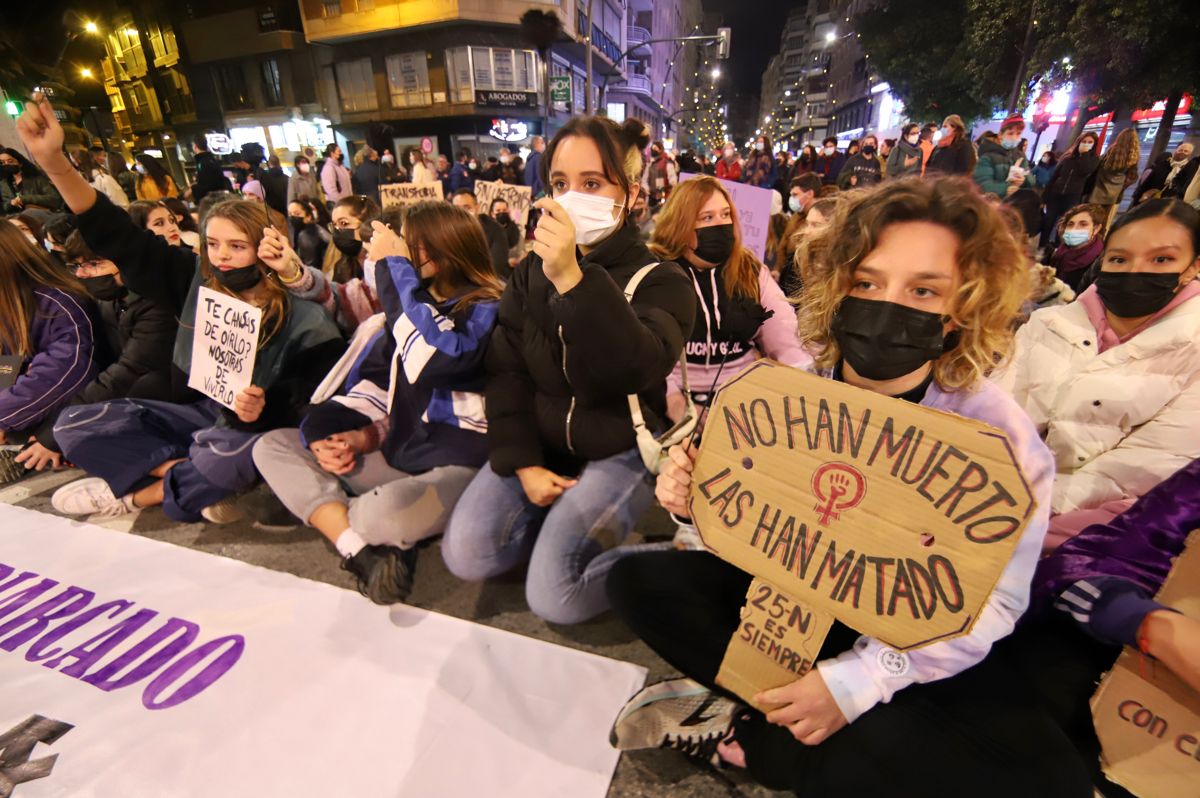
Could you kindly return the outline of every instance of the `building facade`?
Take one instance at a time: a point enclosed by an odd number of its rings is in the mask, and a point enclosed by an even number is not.
[[[331,123],[317,94],[317,68],[313,47],[304,40],[298,7],[290,0],[279,0],[250,7],[240,0],[211,0],[205,4],[192,4],[179,26],[189,54],[189,72],[199,106],[217,108],[222,119],[219,136],[209,138],[209,147],[220,156],[250,144],[260,144],[266,156],[275,155],[287,165],[306,147],[319,151],[333,139]]]
[[[613,81],[605,93],[604,111],[612,118],[620,120],[632,116],[646,122],[654,138],[669,141],[680,149],[690,143],[689,131],[685,128],[693,103],[688,87],[695,88],[705,50],[701,44],[660,40],[715,33],[715,29],[705,31],[699,0],[629,0],[627,9],[628,25],[626,36],[628,54],[624,61],[625,79]]]
[[[589,25],[586,0],[298,0],[305,39],[315,46],[318,98],[332,124],[336,139],[352,153],[362,141],[392,149],[398,155],[408,147],[420,147],[430,155],[445,154],[450,157],[466,146],[479,158],[496,154],[501,147],[526,148],[533,135],[553,132],[572,115],[585,112],[587,46],[593,49],[593,108],[597,107],[602,79],[625,78],[618,61],[626,46],[626,10],[621,0],[592,0],[593,19]],[[563,23],[564,36],[550,51],[549,76],[570,78],[570,100],[563,109],[545,108],[542,57],[521,35],[519,18],[530,9],[555,12]]]
[[[102,63],[104,87],[112,110],[118,141],[109,143],[128,157],[144,152],[162,160],[177,182],[186,180],[185,161],[180,143],[221,122],[217,109],[198,109],[191,82],[183,66],[188,62],[186,51],[177,38],[175,21],[161,12],[156,4],[132,1],[118,12],[97,22],[98,34],[103,37],[106,53]]]

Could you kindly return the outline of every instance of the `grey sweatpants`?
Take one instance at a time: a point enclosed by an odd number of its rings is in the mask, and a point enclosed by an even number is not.
[[[306,523],[314,511],[323,505],[334,502],[348,505],[351,528],[369,544],[409,548],[422,540],[442,533],[457,501],[478,470],[463,466],[443,466],[414,476],[391,467],[380,452],[363,455],[356,470],[340,477],[323,470],[310,450],[304,445],[297,428],[275,430],[263,435],[254,446],[253,459],[261,475],[285,506]]]

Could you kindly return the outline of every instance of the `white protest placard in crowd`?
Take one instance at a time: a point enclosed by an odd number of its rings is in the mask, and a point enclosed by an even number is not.
[[[424,201],[443,201],[443,187],[440,181],[430,183],[406,183],[386,184],[380,186],[381,205],[384,210],[394,207],[401,207]]]
[[[730,195],[738,213],[742,234],[742,243],[760,260],[764,259],[769,230],[773,189],[766,189],[717,178]],[[679,178],[680,182],[699,176],[692,173],[682,173]]]
[[[508,202],[510,218],[521,227],[526,224],[533,200],[531,187],[507,184],[499,181],[491,182],[477,181],[475,185],[475,195],[479,204],[479,212],[486,215],[491,215],[491,203],[498,199]]]
[[[352,591],[130,534],[0,503],[0,796],[16,782],[15,798],[363,796],[530,798],[605,798],[620,753],[608,744],[606,731],[628,697],[642,686],[646,669],[410,606],[379,607]]]
[[[201,286],[198,294],[188,386],[201,392],[229,409],[233,409],[233,400],[241,390],[251,385],[261,321],[261,310],[239,299]]]

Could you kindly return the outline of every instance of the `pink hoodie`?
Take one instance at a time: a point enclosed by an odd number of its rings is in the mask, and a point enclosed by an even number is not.
[[[792,367],[807,368],[813,363],[813,358],[801,345],[798,338],[796,311],[764,265],[759,271],[760,304],[768,311],[774,311],[774,315],[763,323],[754,339],[755,349],[725,363],[722,368],[719,360],[707,367],[689,363],[688,372],[690,387],[693,394],[710,394],[734,377],[744,368],[758,359],[766,357]],[[678,362],[667,379],[667,395],[682,393],[682,372]],[[719,384],[714,385],[714,380],[718,379],[719,370]]]

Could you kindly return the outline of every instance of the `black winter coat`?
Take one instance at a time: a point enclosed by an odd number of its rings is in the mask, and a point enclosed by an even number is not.
[[[544,274],[540,257],[531,253],[515,270],[502,296],[499,320],[492,337],[486,361],[489,375],[486,397],[490,465],[497,474],[507,476],[524,467],[543,466],[560,474],[577,474],[587,462],[616,455],[636,446],[626,395],[638,393],[648,426],[660,431],[666,427],[665,382],[693,328],[696,302],[690,281],[675,263],[663,263],[647,276],[630,305],[622,290],[639,268],[657,260],[641,241],[636,225],[626,224],[579,261],[583,274],[582,282],[562,296]]]
[[[223,173],[221,165],[216,156],[208,152],[196,154],[195,159],[197,167],[196,178],[191,190],[194,202],[198,205],[209,192],[216,191],[232,191],[232,185]]]
[[[938,173],[946,175],[964,175],[969,176],[973,174],[977,160],[975,151],[970,141],[961,136],[956,136],[955,141],[945,146],[935,146],[926,166],[926,175],[933,173]]]
[[[72,400],[71,404],[90,404],[120,398],[135,398],[168,401],[172,400],[171,358],[178,325],[173,312],[161,303],[130,293],[125,299],[96,302],[99,321],[96,338],[98,361],[111,363]],[[37,440],[50,450],[59,451],[52,432],[58,414],[52,414],[36,432]]]
[[[1045,190],[1044,195],[1056,195],[1070,198],[1075,197],[1081,198],[1091,179],[1095,174],[1099,166],[1100,160],[1093,152],[1065,155],[1058,163]]]

